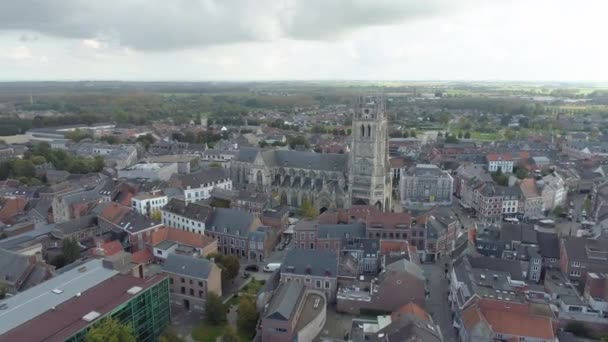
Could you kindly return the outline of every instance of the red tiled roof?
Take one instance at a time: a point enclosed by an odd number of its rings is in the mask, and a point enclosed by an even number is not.
[[[410,314],[415,316],[430,323],[431,319],[429,315],[423,308],[414,303],[408,303],[395,312],[391,314],[392,320],[396,320],[401,316]]]
[[[408,252],[412,252],[416,253],[416,247],[409,244],[407,240],[380,240],[379,244],[380,246],[380,254],[387,254],[393,252],[393,253]]]
[[[130,208],[119,204],[114,202],[111,202],[105,207],[99,216],[110,222],[117,224],[121,221],[124,216],[131,210]]]
[[[8,221],[12,217],[17,214],[23,211],[29,201],[24,197],[15,197],[13,198],[5,198],[0,200],[0,220],[4,222]]]
[[[538,197],[540,196],[537,189],[535,180],[531,178],[523,179],[520,183],[520,188],[525,198],[533,198]]]
[[[494,333],[501,334],[525,337],[532,337],[547,340],[555,340],[555,330],[551,318],[544,316],[535,315],[530,313],[529,305],[486,299],[482,299],[463,311],[462,316],[462,320],[465,328],[469,330],[481,321],[485,322],[490,326]]]
[[[377,211],[370,214],[367,219],[368,224],[382,224],[386,228],[392,228],[397,225],[404,224],[409,227],[411,224],[411,215],[407,213],[401,213],[381,212]]]
[[[120,252],[124,250],[121,244],[118,240],[114,240],[109,242],[108,242],[101,245],[99,249],[101,250],[101,255],[106,256],[110,256]]]
[[[214,242],[212,238],[192,232],[190,232],[179,229],[167,227],[164,227],[152,232],[150,243],[153,246],[163,241],[167,240],[190,246],[199,248],[203,248]]]
[[[143,249],[131,254],[131,262],[137,264],[147,264],[151,262],[153,258],[152,252],[148,249]]]
[[[502,154],[494,153],[495,154],[490,154],[486,155],[487,162],[488,161],[511,161],[513,160],[511,154],[506,153]]]

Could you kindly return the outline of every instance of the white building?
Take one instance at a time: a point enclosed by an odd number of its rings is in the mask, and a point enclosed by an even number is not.
[[[168,197],[161,192],[156,193],[146,194],[140,194],[132,198],[132,208],[141,214],[150,216],[153,213],[158,211],[168,203]]]
[[[181,188],[184,192],[184,197],[187,202],[197,202],[209,198],[212,190],[216,188],[228,190],[232,190],[232,181],[229,175],[229,172],[223,168],[212,168],[210,169],[184,175],[175,175],[172,179],[173,185]]]
[[[564,206],[566,201],[567,195],[568,190],[564,180],[557,172],[553,172],[543,177],[542,181],[539,181],[539,187],[541,187],[541,194],[543,198],[544,210],[553,210],[557,206]]]
[[[496,172],[500,168],[503,173],[512,173],[513,171],[514,164],[512,156],[509,154],[487,154],[486,158],[488,165],[488,172]]]
[[[212,213],[212,208],[207,206],[194,203],[189,203],[183,200],[173,198],[161,209],[162,217],[162,223],[167,226],[184,230],[190,232],[201,234],[203,234],[205,230],[205,223],[208,216]]]

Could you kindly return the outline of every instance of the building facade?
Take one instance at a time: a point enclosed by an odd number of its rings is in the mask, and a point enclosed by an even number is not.
[[[401,199],[404,206],[410,206],[414,205],[419,206],[450,205],[453,191],[453,179],[449,173],[440,169],[436,165],[426,164],[418,164],[411,168],[402,175],[402,180],[400,184],[401,190]]]

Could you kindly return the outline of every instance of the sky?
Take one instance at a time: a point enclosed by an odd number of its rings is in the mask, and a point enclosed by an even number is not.
[[[0,5],[0,80],[157,80],[161,81],[258,80],[510,80],[533,81],[608,81],[608,49],[605,20],[608,2],[603,0],[248,0],[1,0]]]

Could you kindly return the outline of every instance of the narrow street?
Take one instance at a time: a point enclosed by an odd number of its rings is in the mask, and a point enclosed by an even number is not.
[[[444,269],[444,264],[449,260],[445,258],[433,264],[421,264],[427,278],[427,286],[430,292],[430,294],[426,301],[426,310],[433,318],[434,322],[440,326],[444,341],[458,341],[452,323],[452,317],[448,302],[447,295],[449,286]]]

